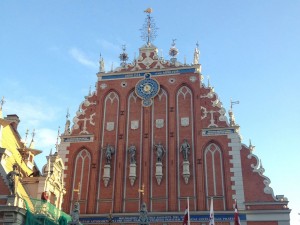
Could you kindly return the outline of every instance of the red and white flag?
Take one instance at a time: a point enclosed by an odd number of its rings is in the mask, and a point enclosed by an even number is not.
[[[184,215],[183,221],[183,225],[189,225],[190,224],[189,211],[189,198],[187,198],[187,205]]]
[[[215,225],[214,218],[213,202],[213,198],[211,198],[210,208],[210,212],[209,225]]]
[[[239,217],[238,212],[237,202],[235,198],[235,206],[234,221],[234,225],[240,225],[240,221]]]

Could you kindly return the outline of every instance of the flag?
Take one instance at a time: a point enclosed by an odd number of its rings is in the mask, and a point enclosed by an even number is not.
[[[234,221],[234,225],[240,225],[240,221],[239,217],[238,212],[237,202],[235,198],[235,206]]]
[[[189,225],[190,224],[189,211],[189,198],[187,198],[187,206],[185,212],[184,211],[183,225]]]
[[[210,211],[209,225],[215,225],[214,218],[213,202],[213,198],[211,198]]]

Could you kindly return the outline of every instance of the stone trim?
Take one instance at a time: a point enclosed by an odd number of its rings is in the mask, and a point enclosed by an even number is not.
[[[244,188],[242,170],[241,158],[240,151],[242,148],[241,139],[238,133],[233,133],[226,136],[230,139],[230,143],[228,143],[228,147],[230,147],[229,153],[232,157],[233,158],[229,160],[232,165],[231,169],[230,167],[230,171],[231,173],[232,171],[233,175],[230,180],[234,182],[234,183],[231,188],[235,191],[235,195],[232,195],[232,199],[236,199],[240,209],[245,209],[245,204],[244,206],[245,199]]]

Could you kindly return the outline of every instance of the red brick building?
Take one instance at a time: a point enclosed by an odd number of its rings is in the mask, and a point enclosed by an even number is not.
[[[234,201],[237,200],[241,224],[259,224],[278,225],[289,224],[288,200],[283,195],[275,196],[270,185],[270,179],[263,175],[264,170],[258,158],[252,152],[254,146],[247,146],[241,142],[239,127],[235,122],[232,108],[227,119],[226,112],[213,88],[203,84],[199,59],[199,49],[195,47],[193,64],[179,63],[176,58],[178,52],[174,42],[170,50],[170,59],[166,60],[159,56],[157,48],[150,42],[151,33],[147,32],[148,42],[139,49],[139,54],[133,63],[127,63],[128,58],[125,51],[120,55],[121,66],[108,72],[104,71],[104,61],[101,57],[96,91],[86,96],[73,120],[73,127],[67,120],[65,132],[61,137],[59,153],[65,163],[65,181],[67,193],[64,199],[63,208],[66,212],[70,212],[75,201],[80,201],[81,219],[84,224],[96,224],[107,223],[109,212],[113,217],[112,224],[137,224],[141,202],[145,202],[148,210],[148,217],[151,224],[181,224],[188,197],[192,224],[207,224],[209,219],[210,199],[213,198],[214,211],[216,224],[234,224]],[[145,191],[143,196],[141,190]]]

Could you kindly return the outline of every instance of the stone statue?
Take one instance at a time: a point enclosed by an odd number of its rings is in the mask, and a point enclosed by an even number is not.
[[[107,143],[107,147],[103,149],[106,151],[104,152],[106,159],[106,164],[110,164],[111,162],[112,156],[115,152],[115,151],[114,147],[108,144]]]
[[[188,142],[187,143],[187,139],[184,139],[182,144],[180,148],[180,152],[182,152],[183,157],[184,161],[188,161],[188,157],[190,153],[190,146]]]
[[[144,201],[141,205],[139,220],[139,225],[147,225],[149,224],[149,220],[147,214],[148,214],[147,207],[145,202]]]
[[[68,224],[74,225],[81,224],[79,220],[80,214],[80,207],[79,202],[75,202],[73,211],[71,213],[71,220]]]
[[[199,51],[196,47],[194,54],[194,57],[193,64],[199,64]]]
[[[100,64],[99,71],[100,72],[105,72],[105,67],[103,58],[101,58],[99,64]]]
[[[131,145],[128,149],[128,151],[130,155],[130,164],[135,164],[136,162],[136,147],[133,145]]]
[[[19,178],[20,174],[17,168],[17,165],[13,165],[13,171],[9,172],[6,177],[8,181],[9,185],[9,190],[10,188],[11,195],[15,195],[17,190],[18,180],[18,176]]]
[[[160,143],[156,145],[155,144],[157,156],[157,162],[162,162],[162,160],[165,154],[165,150],[162,144]]]

